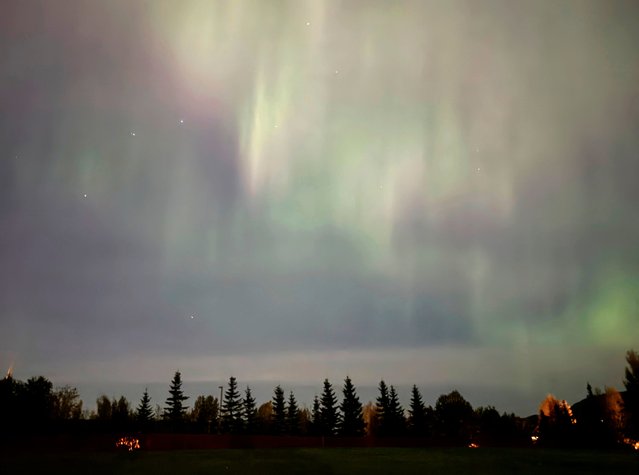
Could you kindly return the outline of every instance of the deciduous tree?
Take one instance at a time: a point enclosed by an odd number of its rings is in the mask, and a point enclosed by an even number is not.
[[[111,400],[107,396],[103,394],[96,400],[97,410],[97,419],[106,423],[110,423],[112,416],[112,411]]]
[[[260,405],[257,411],[257,422],[258,426],[257,429],[258,433],[264,434],[268,434],[273,433],[272,424],[273,426],[273,405],[271,401],[267,401],[267,402]]]
[[[114,430],[120,431],[129,430],[132,414],[131,407],[129,401],[122,394],[119,399],[113,399],[111,406],[112,422]]]
[[[438,435],[451,443],[465,445],[470,442],[473,431],[473,426],[474,412],[472,407],[456,389],[450,393],[445,395],[441,395],[436,402],[435,409],[435,413],[437,421]]]
[[[55,390],[52,396],[54,417],[59,420],[80,419],[82,412],[82,401],[76,388],[66,385]]]
[[[627,424],[627,435],[635,440],[639,438],[639,353],[633,350],[629,350],[626,355],[626,361],[628,366],[625,369],[625,375],[624,384],[626,391],[624,398],[624,408]]]
[[[540,406],[537,433],[539,445],[548,446],[573,446],[577,444],[575,421],[571,408],[565,400],[559,400],[549,393]]]
[[[219,404],[217,398],[211,395],[201,395],[196,398],[191,415],[191,419],[194,424],[197,431],[203,433],[211,433],[216,431],[218,426],[218,420]]]
[[[22,400],[26,409],[25,416],[25,426],[30,430],[39,430],[48,425],[53,415],[53,384],[46,378],[40,376],[29,378],[23,388]]]

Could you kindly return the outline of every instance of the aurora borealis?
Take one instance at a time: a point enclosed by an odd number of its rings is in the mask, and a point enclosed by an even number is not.
[[[520,398],[499,409],[533,412],[548,391],[568,400],[585,394],[585,384],[620,386],[625,350],[639,347],[639,5],[629,1],[107,1],[5,1],[0,26],[0,303],[0,362],[22,378],[41,373],[60,381],[166,382],[177,367],[188,381],[222,381],[232,374],[242,380],[307,384],[351,375],[356,384],[375,385],[381,377],[392,383],[460,387],[474,404],[473,387],[516,392]]]

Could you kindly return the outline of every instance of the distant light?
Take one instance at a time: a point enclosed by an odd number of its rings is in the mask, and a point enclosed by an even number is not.
[[[335,74],[338,74],[340,72],[337,70],[335,70]]]
[[[479,172],[481,170],[480,167],[477,167],[477,171]]]
[[[184,120],[182,119],[180,119],[180,124],[183,124],[184,122]]]
[[[190,319],[194,319],[194,315],[192,315],[191,314]]]
[[[130,436],[120,437],[116,443],[116,447],[125,449],[130,452],[140,449],[139,439]]]
[[[311,23],[310,22],[306,22],[306,26],[310,26]]]
[[[136,133],[133,131],[131,131],[130,134],[132,136],[136,136]]]
[[[87,198],[87,194],[84,194],[83,197],[86,198]]]

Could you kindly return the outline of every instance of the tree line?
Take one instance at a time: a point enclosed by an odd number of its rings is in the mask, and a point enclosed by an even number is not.
[[[459,445],[524,445],[532,443],[547,446],[586,445],[591,446],[610,446],[639,439],[639,355],[634,351],[627,352],[623,395],[610,387],[602,391],[587,385],[587,397],[573,407],[549,395],[542,403],[537,417],[521,418],[512,414],[500,413],[492,406],[475,408],[456,390],[438,397],[434,406],[426,405],[418,386],[412,386],[408,408],[402,407],[396,388],[380,380],[377,399],[362,405],[353,382],[347,375],[338,391],[328,379],[323,380],[321,393],[315,396],[310,409],[299,404],[292,390],[287,395],[279,384],[274,388],[272,398],[259,406],[248,385],[241,391],[236,377],[230,377],[220,400],[211,394],[197,396],[191,408],[182,387],[182,374],[177,370],[171,380],[164,406],[153,404],[146,388],[135,409],[125,397],[111,398],[103,395],[98,398],[96,412],[83,411],[77,389],[67,386],[54,389],[52,383],[43,377],[31,378],[24,383],[9,376],[0,381],[0,430],[4,433],[25,432],[32,433],[79,429],[121,433],[135,431],[246,435],[402,438],[417,437],[434,444]]]

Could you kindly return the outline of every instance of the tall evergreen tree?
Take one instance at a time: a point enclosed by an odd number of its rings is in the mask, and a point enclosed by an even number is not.
[[[286,404],[283,390],[280,385],[277,385],[274,390],[274,396],[272,402],[272,420],[273,422],[272,427],[273,431],[276,435],[280,435],[286,433],[286,418],[287,414],[286,409]]]
[[[321,435],[321,410],[320,403],[319,399],[317,395],[315,395],[313,401],[311,416],[311,435]]]
[[[350,437],[355,437],[364,435],[365,424],[363,418],[362,405],[356,393],[356,390],[349,376],[347,376],[344,383],[343,391],[343,399],[340,408],[342,415],[341,421],[339,427],[339,431],[340,435]]]
[[[377,435],[384,436],[388,435],[386,432],[388,423],[387,420],[389,417],[389,399],[388,388],[384,380],[381,380],[378,387],[379,393],[380,393],[376,400],[376,415]]]
[[[328,379],[325,379],[323,385],[323,391],[320,400],[320,409],[321,431],[322,435],[329,436],[335,434],[339,423],[338,402],[333,388]]]
[[[153,418],[153,411],[152,407],[150,403],[151,399],[148,393],[148,388],[145,388],[145,390],[136,411],[136,418],[139,425],[144,429],[148,428]]]
[[[250,387],[247,386],[244,398],[242,402],[243,406],[243,411],[244,427],[245,433],[250,435],[256,433],[258,428],[258,419],[256,401],[252,394]]]
[[[240,433],[242,429],[242,403],[239,391],[237,387],[237,382],[235,377],[231,376],[229,379],[228,387],[224,394],[224,399],[222,405],[222,428],[223,432],[234,434]]]
[[[398,396],[393,385],[391,384],[389,394],[389,406],[386,419],[386,430],[389,436],[399,436],[403,434],[405,429],[405,418],[404,411],[400,404]]]
[[[290,391],[287,407],[287,413],[286,422],[287,430],[288,434],[293,435],[297,435],[299,432],[300,418],[299,409],[293,391]]]
[[[408,424],[411,435],[418,436],[425,436],[427,431],[426,424],[426,408],[422,398],[422,396],[417,386],[413,385],[411,393]]]
[[[184,395],[182,388],[181,371],[176,371],[173,379],[172,379],[169,391],[170,395],[165,402],[164,417],[171,425],[173,430],[178,430],[182,425],[184,421],[187,407],[182,403],[188,399],[188,397]]]

